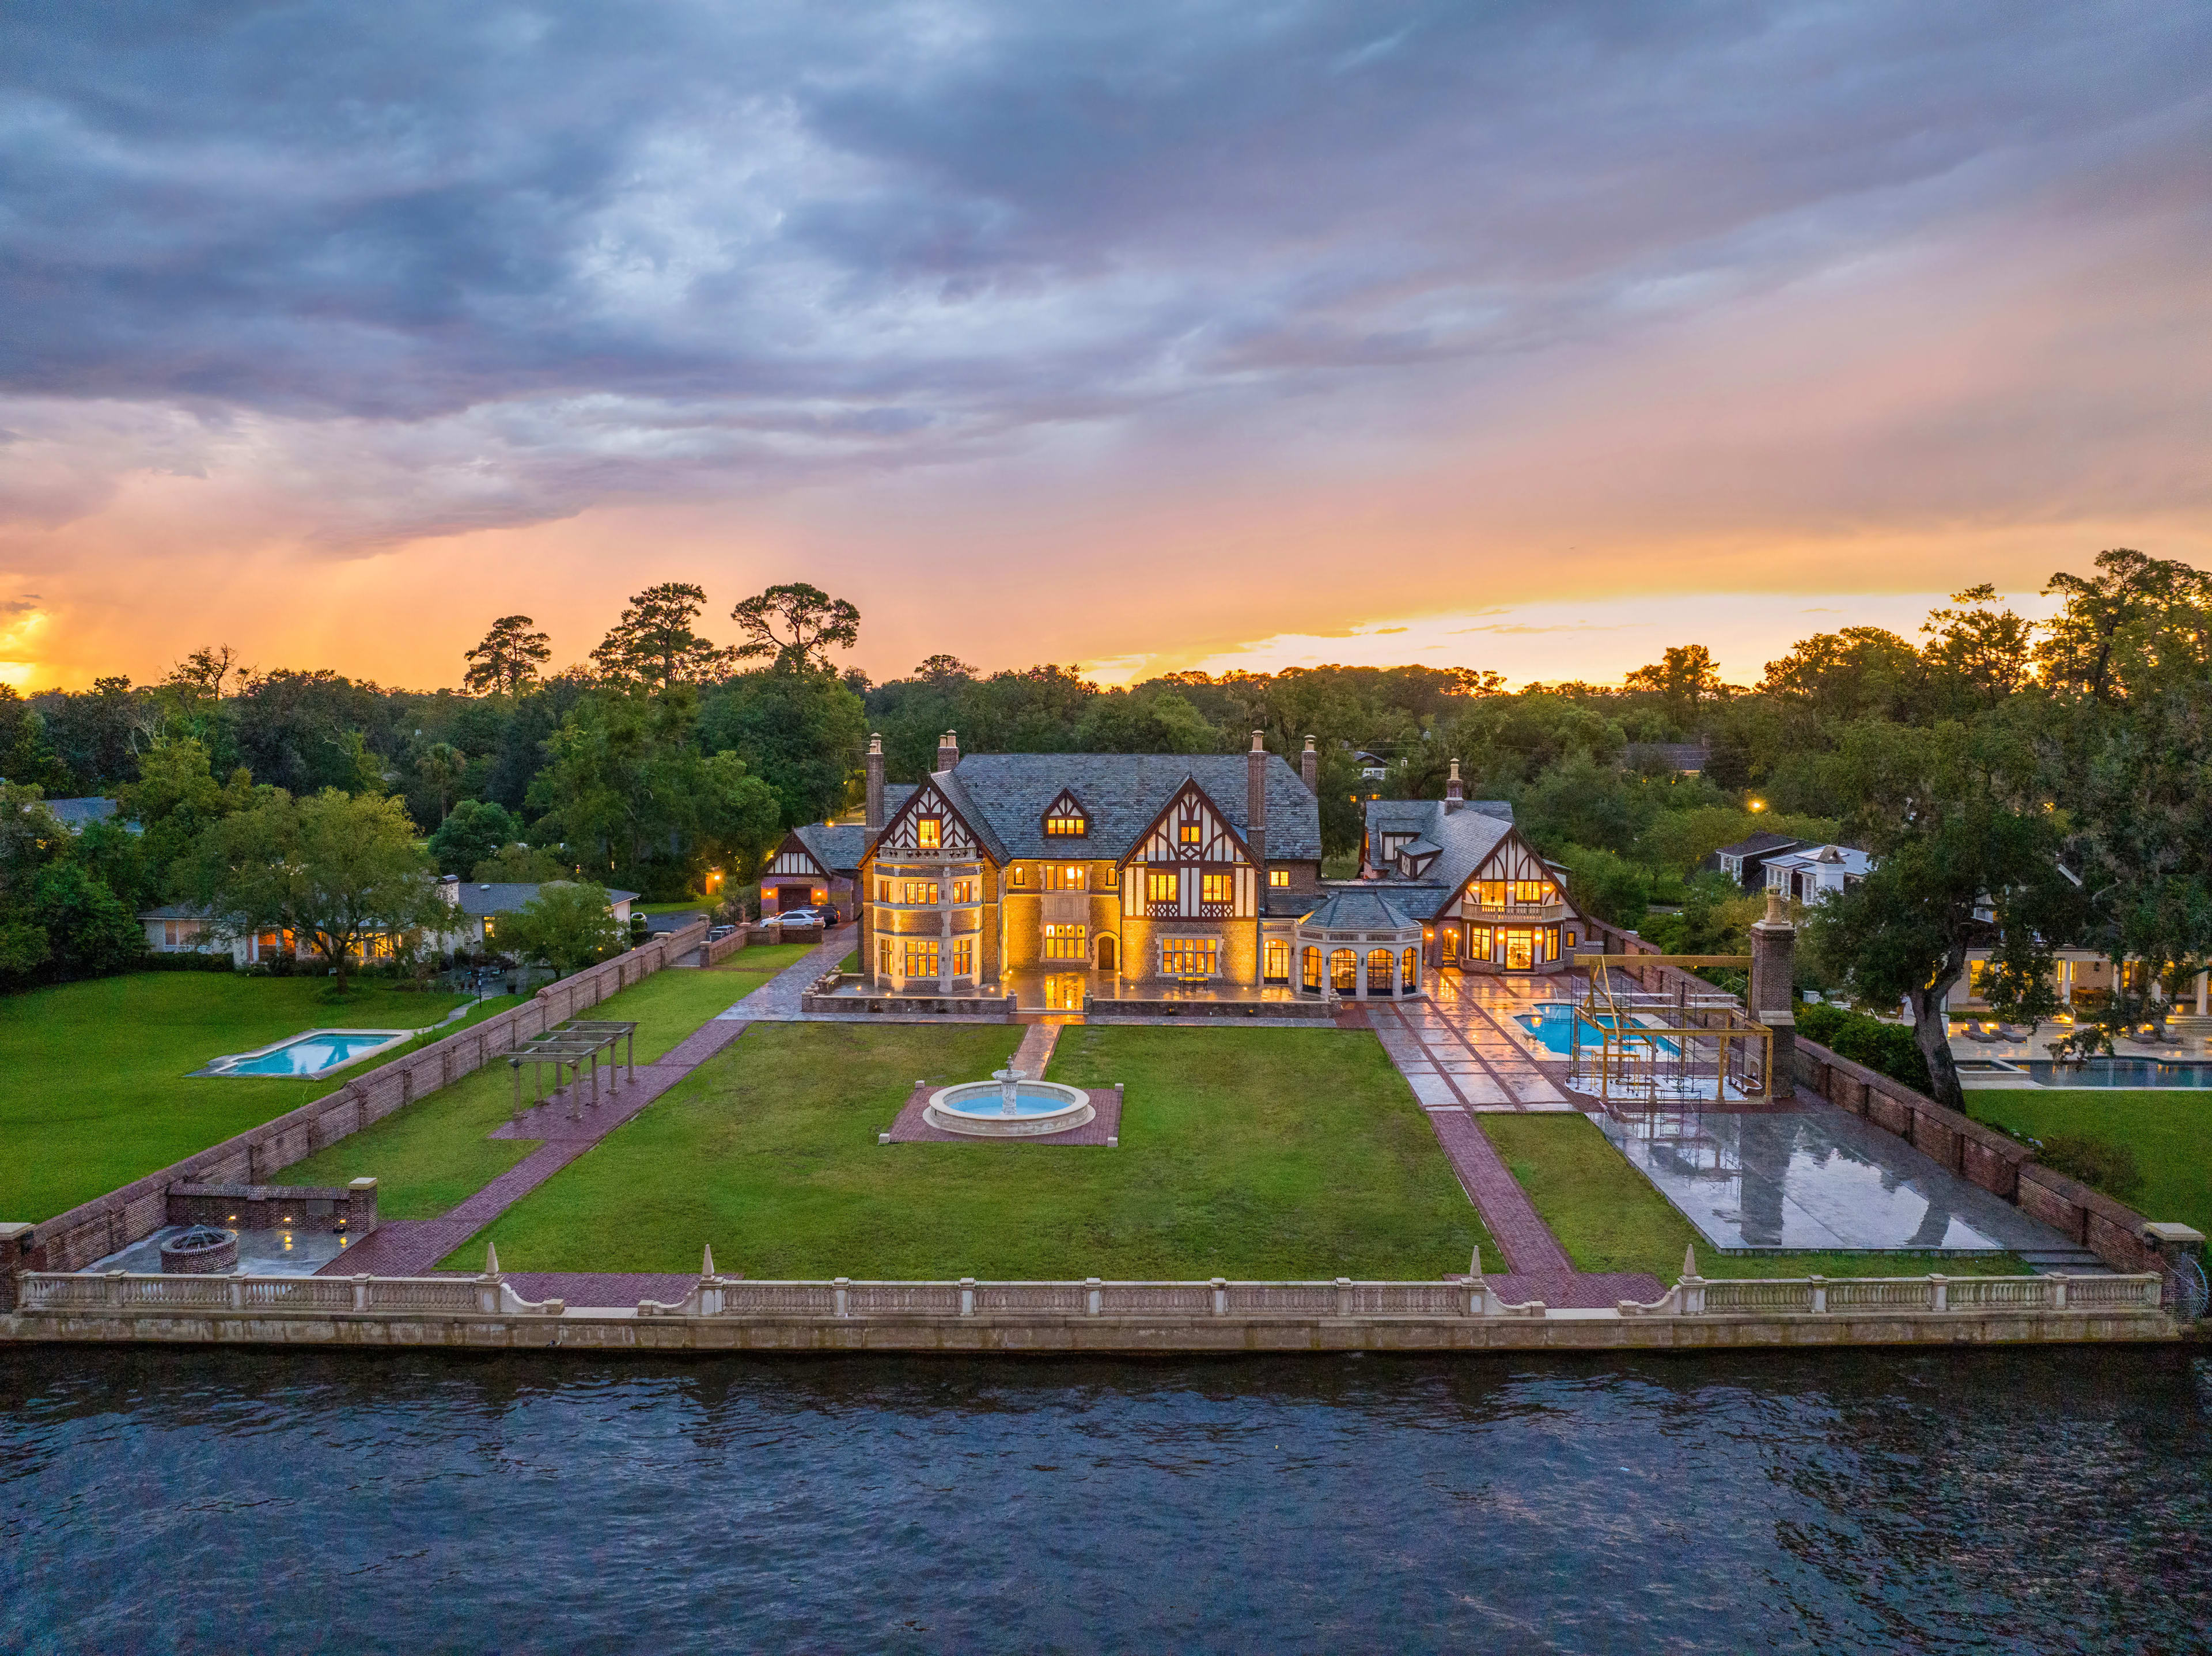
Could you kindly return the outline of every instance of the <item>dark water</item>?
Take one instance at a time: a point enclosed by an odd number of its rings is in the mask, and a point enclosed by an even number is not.
[[[1199,1362],[700,1361],[688,1363],[52,1349],[0,1355],[0,1651],[1363,1650],[2203,1650],[2212,1647],[2212,1358],[2171,1350],[1720,1356],[1650,1361],[1346,1358]]]

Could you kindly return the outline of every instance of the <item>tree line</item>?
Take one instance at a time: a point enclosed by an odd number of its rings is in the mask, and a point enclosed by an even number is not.
[[[1675,646],[1617,684],[1549,683],[1507,693],[1495,672],[1413,666],[1176,674],[1110,688],[1057,663],[988,672],[942,653],[883,683],[838,662],[860,640],[858,608],[805,583],[778,585],[737,602],[717,628],[703,588],[669,582],[635,593],[585,661],[554,670],[549,639],[526,613],[499,617],[463,658],[457,687],[426,692],[386,688],[325,669],[254,670],[220,645],[196,651],[155,684],[103,677],[85,693],[0,694],[0,765],[21,822],[0,856],[0,973],[15,980],[94,971],[121,957],[135,909],[202,889],[211,827],[276,797],[375,798],[442,871],[472,878],[581,879],[677,899],[718,867],[741,887],[787,829],[851,805],[868,731],[881,731],[893,780],[924,775],[947,728],[971,751],[1238,752],[1255,730],[1288,758],[1317,738],[1323,844],[1334,874],[1354,873],[1366,798],[1438,796],[1456,759],[1471,797],[1507,800],[1533,840],[1566,867],[1580,905],[1688,952],[1734,952],[1758,905],[1699,869],[1713,851],[1760,828],[1856,844],[1881,859],[1874,877],[1817,919],[1804,951],[1808,980],[1887,1006],[1910,1003],[1936,1091],[1955,1096],[1940,1008],[1971,947],[1996,951],[1983,989],[2008,1016],[2048,1016],[2050,949],[2084,943],[2136,965],[2076,1029],[2091,1044],[2152,1019],[2211,955],[2212,584],[2193,567],[2123,549],[2050,580],[2058,614],[2033,623],[1978,586],[1931,613],[1917,638],[1854,627],[1802,640],[1747,688],[1723,682],[1705,646]],[[141,834],[112,822],[70,835],[33,810],[33,793],[115,796]],[[1704,749],[1695,776],[1644,748],[1672,743]]]

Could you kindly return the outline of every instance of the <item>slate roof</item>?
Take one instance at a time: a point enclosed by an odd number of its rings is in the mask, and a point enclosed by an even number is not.
[[[805,824],[793,831],[822,866],[833,874],[856,875],[872,832],[863,823],[839,822]],[[915,785],[887,785],[884,790],[884,810],[886,821],[903,805],[916,790]]]
[[[1660,763],[1679,772],[1700,773],[1710,761],[1711,749],[1702,743],[1630,743],[1623,747],[1622,763],[1628,768],[1638,768],[1648,762]]]
[[[97,797],[47,799],[45,804],[63,826],[74,833],[81,832],[88,825],[113,818],[118,808],[116,799]]]
[[[543,888],[538,883],[483,883],[464,882],[458,883],[459,909],[465,916],[479,919],[518,911],[537,898]],[[639,893],[611,889],[607,893],[611,905],[637,899]]]
[[[1420,923],[1401,907],[1404,888],[1389,893],[1370,887],[1338,887],[1319,905],[1300,919],[1302,927],[1329,931],[1373,931],[1418,929]]]
[[[140,921],[173,919],[205,919],[210,917],[211,910],[203,906],[171,904],[140,911],[137,916]]]
[[[1427,919],[1451,898],[1512,829],[1511,805],[1504,802],[1468,802],[1457,811],[1446,812],[1444,801],[1370,801],[1367,824],[1370,836],[1384,832],[1412,832],[1439,850],[1437,858],[1416,882],[1399,883],[1394,888],[1407,893],[1406,904]]]
[[[1188,779],[1196,783],[1240,836],[1248,833],[1246,754],[1227,755],[984,754],[964,756],[955,769],[932,776],[954,807],[975,828],[995,860],[1075,856],[1117,858],[1125,856]],[[1264,769],[1269,860],[1316,860],[1321,858],[1318,802],[1285,760],[1271,753]],[[1074,791],[1085,804],[1091,832],[1080,838],[1046,837],[1042,828],[1044,812],[1064,788]]]

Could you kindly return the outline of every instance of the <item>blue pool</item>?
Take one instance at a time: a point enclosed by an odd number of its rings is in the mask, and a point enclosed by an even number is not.
[[[2174,1089],[2212,1089],[2212,1061],[2176,1062],[2142,1058],[2099,1058],[2081,1065],[2060,1065],[2046,1059],[2015,1059],[2012,1066],[2024,1071],[2039,1084],[2053,1088]]]
[[[1571,1055],[1577,1018],[1592,1030],[1584,1038],[1586,1045],[1601,1044],[1595,1030],[1617,1027],[1617,1019],[1583,1013],[1571,1003],[1540,1003],[1529,1012],[1516,1015],[1516,1022],[1534,1036],[1547,1051],[1563,1057]],[[1675,1051],[1673,1041],[1654,1038],[1656,1047],[1669,1052]]]
[[[325,1029],[308,1032],[275,1046],[247,1053],[219,1058],[195,1074],[202,1076],[271,1077],[313,1077],[347,1065],[362,1057],[409,1039],[411,1031]]]

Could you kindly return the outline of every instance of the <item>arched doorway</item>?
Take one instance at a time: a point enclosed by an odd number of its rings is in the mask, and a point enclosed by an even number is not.
[[[1330,955],[1330,973],[1332,986],[1339,995],[1356,995],[1358,992],[1357,956],[1353,950],[1347,949],[1333,950]]]
[[[1114,972],[1117,970],[1118,953],[1117,939],[1109,934],[1098,937],[1097,947],[1097,968],[1101,972]]]
[[[1322,988],[1322,952],[1319,948],[1309,945],[1304,949],[1302,957],[1302,980],[1304,990],[1318,994]]]
[[[1395,952],[1388,948],[1370,950],[1366,963],[1366,988],[1368,995],[1388,997],[1393,993],[1397,966]]]

